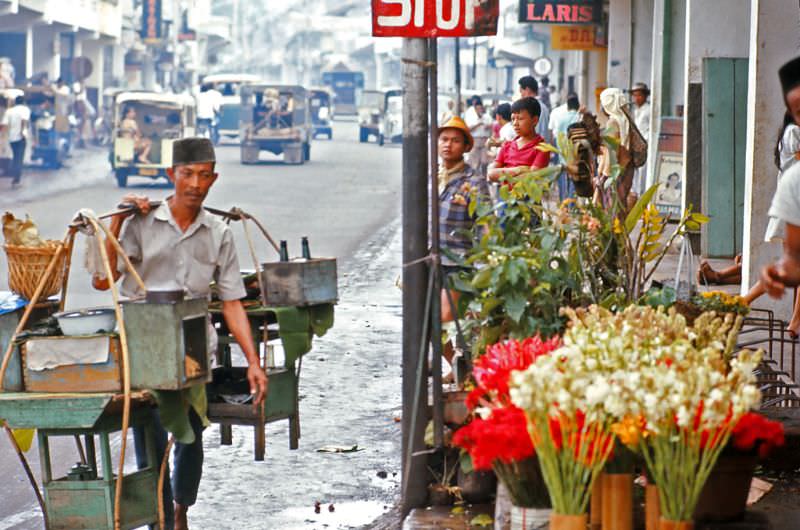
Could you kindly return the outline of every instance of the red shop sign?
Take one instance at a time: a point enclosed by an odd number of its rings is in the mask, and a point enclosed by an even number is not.
[[[496,35],[499,12],[499,0],[372,0],[373,36],[380,37],[452,37],[491,36]]]

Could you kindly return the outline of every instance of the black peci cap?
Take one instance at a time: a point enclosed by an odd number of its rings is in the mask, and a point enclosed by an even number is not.
[[[211,141],[208,138],[194,137],[177,140],[173,143],[172,163],[174,166],[199,163],[216,162],[214,147]]]

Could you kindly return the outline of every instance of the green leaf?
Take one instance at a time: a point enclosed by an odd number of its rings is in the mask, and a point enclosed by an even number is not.
[[[514,322],[519,323],[527,305],[527,300],[520,292],[513,292],[506,297],[505,304],[505,309],[507,314]]]
[[[625,228],[628,233],[632,232],[636,226],[637,223],[642,216],[645,210],[651,202],[660,184],[653,184],[640,198],[631,210],[625,220]]]
[[[487,267],[480,270],[473,278],[471,282],[472,286],[477,289],[484,289],[488,287],[490,283],[492,272],[492,268]]]
[[[483,300],[481,310],[484,315],[488,315],[493,310],[503,302],[498,298],[494,297],[490,297]]]
[[[702,224],[708,223],[711,219],[709,217],[698,212],[695,212],[690,215],[691,219],[695,222]]]

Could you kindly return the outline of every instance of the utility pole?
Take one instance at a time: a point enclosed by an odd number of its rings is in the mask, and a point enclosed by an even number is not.
[[[428,41],[422,38],[404,38],[402,51],[403,69],[403,138],[402,216],[403,246],[402,250],[403,318],[402,336],[403,340],[402,391],[403,400],[402,423],[402,503],[404,515],[414,508],[424,506],[427,500],[427,458],[413,454],[425,450],[424,433],[428,421],[427,362],[428,354],[425,317],[426,294],[428,287],[428,176],[428,74],[427,61]]]

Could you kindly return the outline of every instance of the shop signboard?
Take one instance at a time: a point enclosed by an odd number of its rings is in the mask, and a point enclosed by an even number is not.
[[[599,47],[597,44],[595,26],[587,25],[572,25],[568,26],[552,26],[551,31],[551,48],[554,50],[572,50],[591,51],[595,50]]]
[[[142,7],[142,16],[141,37],[143,41],[148,44],[159,44],[162,39],[162,0],[143,0]]]
[[[602,0],[520,0],[519,7],[519,22],[526,23],[569,24],[601,24],[603,8]]]
[[[496,35],[499,13],[499,0],[482,0],[478,2],[471,0],[372,0],[373,36],[380,37],[455,37],[488,36]]]

